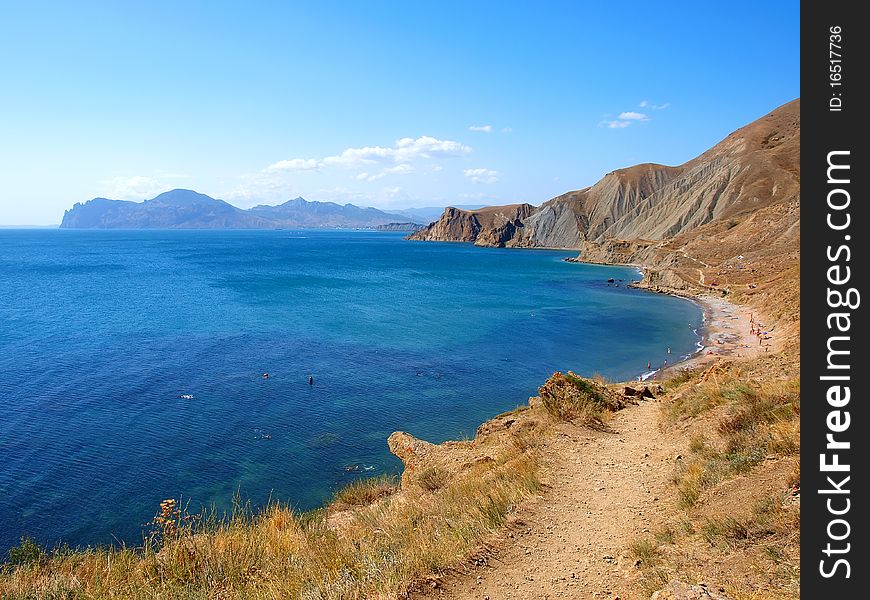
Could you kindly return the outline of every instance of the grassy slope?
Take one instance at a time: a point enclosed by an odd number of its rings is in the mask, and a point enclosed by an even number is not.
[[[669,383],[671,399],[663,406],[662,426],[681,428],[690,441],[688,454],[680,460],[672,478],[677,494],[678,509],[669,526],[633,542],[631,548],[641,565],[643,585],[650,593],[674,578],[691,583],[714,582],[735,599],[799,598],[800,567],[799,558],[800,532],[800,381],[796,364],[771,356],[749,362],[720,364],[704,372],[690,372]]]
[[[338,494],[335,503],[328,509],[302,515],[277,504],[255,514],[241,506],[225,520],[206,515],[184,515],[172,501],[163,503],[148,546],[138,549],[93,549],[84,551],[47,553],[30,543],[18,547],[12,557],[18,565],[7,564],[0,578],[0,598],[295,598],[360,598],[393,597],[407,590],[410,584],[463,559],[482,537],[497,529],[513,506],[538,488],[538,461],[532,448],[513,446],[494,461],[472,469],[432,491],[416,489],[395,495],[396,484],[379,478],[358,483]],[[340,526],[333,526],[330,517],[339,515]]]

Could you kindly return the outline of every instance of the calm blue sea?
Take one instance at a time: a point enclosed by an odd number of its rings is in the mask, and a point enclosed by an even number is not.
[[[207,504],[227,509],[235,492],[259,505],[271,496],[306,510],[316,506],[353,478],[400,471],[400,462],[388,453],[385,440],[394,429],[436,442],[469,435],[488,417],[524,403],[555,369],[619,379],[634,378],[647,367],[694,351],[703,314],[694,303],[608,284],[607,278],[638,279],[635,269],[565,263],[571,252],[486,249],[464,244],[407,242],[395,233],[344,231],[6,231],[0,231],[0,553],[27,534],[44,544],[142,543],[142,526],[154,516],[161,499],[184,496],[194,509]]]

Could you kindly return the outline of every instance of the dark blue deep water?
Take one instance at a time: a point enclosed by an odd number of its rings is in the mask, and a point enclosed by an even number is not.
[[[61,541],[74,545],[142,542],[142,525],[153,517],[162,498],[184,496],[194,509],[206,505],[228,508],[235,492],[259,505],[271,496],[304,509],[315,507],[355,477],[398,471],[401,463],[387,452],[385,439],[399,428],[434,442],[473,434],[477,426],[492,415],[524,403],[555,369],[616,379],[635,378],[650,361],[659,365],[671,346],[673,360],[694,350],[702,315],[689,301],[606,284],[607,278],[637,279],[635,269],[565,263],[571,252],[483,249],[464,244],[406,242],[395,233],[308,231],[0,231],[0,553],[26,534],[49,546]]]

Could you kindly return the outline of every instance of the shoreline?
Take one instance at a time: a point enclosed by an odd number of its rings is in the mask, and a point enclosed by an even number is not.
[[[704,294],[692,295],[685,295],[640,287],[649,291],[685,299],[694,303],[703,311],[702,324],[698,331],[698,348],[693,352],[666,366],[662,365],[640,375],[643,381],[663,379],[668,375],[691,369],[707,367],[712,363],[725,358],[755,358],[770,349],[769,337],[764,337],[760,346],[756,336],[749,332],[753,323],[763,323],[763,317],[749,308],[724,299]]]
[[[766,317],[748,306],[734,303],[723,297],[697,292],[670,290],[639,285],[646,277],[646,273],[656,270],[651,267],[635,263],[585,262],[578,257],[563,259],[567,262],[608,266],[630,267],[638,270],[641,279],[630,283],[628,287],[685,299],[697,304],[702,309],[703,317],[697,351],[666,366],[662,365],[638,375],[639,381],[664,380],[666,376],[692,369],[708,367],[713,363],[726,358],[751,359],[773,350],[772,337],[764,326],[767,322]],[[764,334],[760,337],[749,332],[754,325],[762,329]]]
[[[692,355],[668,368],[688,369],[706,366],[722,358],[755,358],[770,350],[769,336],[762,336],[760,344],[757,336],[749,332],[752,326],[763,323],[766,319],[751,308],[733,303],[723,298],[700,294],[692,298],[704,311],[704,321],[701,347]]]

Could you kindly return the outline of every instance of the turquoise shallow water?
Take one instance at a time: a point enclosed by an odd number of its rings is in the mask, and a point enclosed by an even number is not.
[[[398,471],[401,463],[387,452],[385,438],[397,428],[434,442],[472,434],[488,417],[523,403],[555,369],[619,379],[635,378],[646,366],[694,352],[703,315],[695,304],[679,299],[606,284],[607,278],[637,279],[635,269],[566,263],[570,252],[486,249],[460,244],[406,242],[395,233],[332,231],[56,231],[0,231],[0,553],[26,534],[49,546],[61,540],[74,545],[142,541],[142,525],[153,517],[162,498],[184,496],[194,508],[212,504],[226,509],[235,491],[257,504],[272,496],[308,510],[353,478]]]

